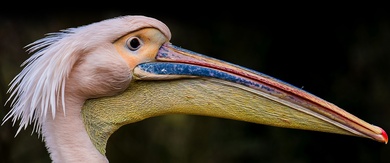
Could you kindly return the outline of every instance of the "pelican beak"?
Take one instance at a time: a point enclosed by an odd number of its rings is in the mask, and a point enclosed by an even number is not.
[[[123,93],[117,96],[91,100],[86,102],[82,111],[87,130],[96,147],[103,155],[108,137],[116,130],[123,125],[139,121],[151,117],[174,113],[212,116],[281,127],[318,131],[363,137],[372,139],[380,142],[387,143],[388,137],[385,131],[379,127],[372,125],[349,113],[333,104],[303,90],[271,77],[236,65],[202,55],[173,45],[166,42],[159,50],[154,61],[140,64],[135,67],[133,77],[138,80],[133,80],[128,89]]]
[[[212,58],[166,43],[160,49],[156,57],[159,62],[152,62],[141,64],[136,67],[135,71],[138,79],[148,80],[181,78],[190,77],[205,77],[218,79],[238,84],[253,90],[259,91],[259,94],[271,100],[291,107],[291,108],[310,115],[314,118],[317,118],[332,124],[337,128],[345,130],[347,134],[365,137],[382,142],[388,142],[387,134],[380,128],[367,123],[349,113],[330,103],[300,89],[271,77],[242,67],[228,63]]]

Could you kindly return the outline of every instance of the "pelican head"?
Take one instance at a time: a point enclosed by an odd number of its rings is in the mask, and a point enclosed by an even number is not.
[[[318,131],[362,137],[386,143],[388,139],[386,132],[379,127],[370,124],[349,113],[333,104],[303,90],[261,73],[175,46],[170,43],[171,33],[165,24],[153,18],[142,16],[122,16],[49,34],[45,37],[30,44],[27,51],[33,55],[21,65],[25,67],[12,81],[9,89],[11,110],[3,119],[3,123],[10,120],[15,124],[19,121],[19,128],[16,134],[29,125],[33,125],[34,131],[42,135],[53,162],[108,162],[105,153],[106,144],[111,134],[124,125],[140,121],[146,118],[168,114],[187,114],[217,117],[280,127]]]

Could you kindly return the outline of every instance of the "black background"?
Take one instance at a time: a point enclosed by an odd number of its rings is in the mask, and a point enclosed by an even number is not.
[[[101,2],[87,3],[80,7],[78,3],[67,2],[45,7],[30,6],[25,9],[18,7],[23,4],[12,4],[4,6],[0,18],[0,102],[4,103],[8,96],[6,92],[8,84],[21,69],[19,65],[30,56],[22,48],[48,33],[71,27],[76,27],[105,19],[123,15],[143,15],[156,18],[166,23],[172,31],[172,44],[259,71],[292,84],[333,103],[368,122],[377,125],[390,132],[390,124],[387,119],[390,115],[390,13],[384,4],[350,4],[343,6],[339,4],[311,4],[307,3],[297,4],[269,4],[257,3],[249,4],[244,2],[224,3],[188,2],[183,3],[163,2],[136,3],[132,2]],[[280,128],[216,118],[180,115],[169,115],[152,118],[125,126],[112,135],[108,142],[107,156],[111,162],[390,162],[390,149],[387,145],[363,138],[300,130]],[[41,140],[36,134],[31,135],[31,126],[14,138],[16,128],[11,128],[12,124],[8,121],[0,129],[0,162],[50,162],[49,157]],[[0,112],[2,118],[10,108],[7,104]]]

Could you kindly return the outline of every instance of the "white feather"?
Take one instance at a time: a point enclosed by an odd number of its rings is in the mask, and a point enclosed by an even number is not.
[[[11,109],[3,119],[3,124],[7,121],[11,119],[14,126],[16,121],[20,121],[16,136],[22,129],[26,129],[28,125],[33,124],[33,132],[41,133],[41,127],[44,120],[50,111],[53,120],[56,116],[56,109],[60,106],[65,114],[65,94],[64,92],[67,78],[78,58],[86,52],[90,51],[106,42],[112,42],[124,35],[132,31],[145,27],[158,27],[169,39],[171,36],[168,27],[154,19],[142,16],[125,16],[111,19],[76,28],[71,28],[57,32],[47,34],[44,38],[38,40],[26,46],[27,50],[25,50],[33,55],[21,64],[25,68],[11,81],[8,93],[12,93],[6,103],[10,103]]]

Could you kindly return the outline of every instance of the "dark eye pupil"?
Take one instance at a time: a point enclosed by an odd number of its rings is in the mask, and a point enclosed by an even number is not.
[[[138,39],[135,38],[131,40],[130,43],[130,47],[136,49],[134,48],[138,48],[140,45],[140,43]]]
[[[131,37],[133,38],[129,38],[126,42],[126,45],[129,50],[134,51],[138,50],[141,46],[143,44],[141,39],[140,41],[140,38],[136,37],[135,37]]]

